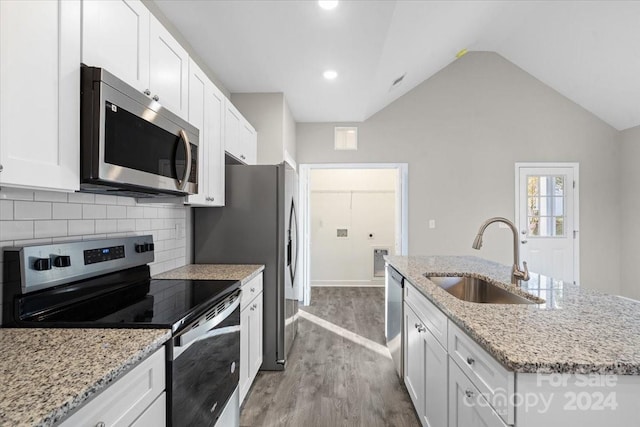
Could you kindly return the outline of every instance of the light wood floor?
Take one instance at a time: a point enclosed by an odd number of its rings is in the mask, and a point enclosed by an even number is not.
[[[408,395],[396,373],[391,359],[374,350],[385,344],[384,331],[384,288],[312,288],[312,305],[300,309],[372,341],[367,347],[300,316],[298,334],[291,352],[285,372],[259,372],[252,388],[246,398],[241,413],[240,425],[244,427],[275,426],[309,427],[358,426],[416,426],[420,425]]]

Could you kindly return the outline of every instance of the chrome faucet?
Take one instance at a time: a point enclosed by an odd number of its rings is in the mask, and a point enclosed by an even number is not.
[[[495,222],[501,222],[509,226],[513,233],[513,246],[514,260],[512,270],[511,283],[517,286],[520,286],[520,281],[529,281],[529,273],[526,262],[523,262],[524,269],[522,271],[519,266],[520,262],[519,251],[518,232],[514,224],[506,218],[498,217],[494,217],[487,220],[482,224],[474,241],[472,247],[478,251],[482,245],[483,234],[486,228],[491,224]]]

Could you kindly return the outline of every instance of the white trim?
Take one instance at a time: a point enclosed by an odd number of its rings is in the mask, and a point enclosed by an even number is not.
[[[311,287],[384,287],[385,285],[384,279],[382,276],[379,280],[316,280],[311,282]]]
[[[397,169],[398,175],[396,197],[396,212],[400,212],[397,217],[401,220],[396,222],[396,253],[403,256],[408,255],[408,163],[322,163],[320,164],[299,164],[299,193],[302,243],[301,269],[302,291],[301,302],[305,305],[309,305],[311,284],[310,269],[310,215],[309,208],[310,192],[309,181],[310,171],[314,169]]]
[[[520,168],[572,168],[573,172],[575,185],[574,192],[574,204],[573,208],[574,216],[574,231],[576,232],[574,240],[574,258],[573,262],[574,270],[574,283],[580,284],[580,244],[579,199],[579,188],[580,184],[579,175],[579,162],[515,162],[515,203],[514,207],[515,211],[514,219],[516,224],[520,224],[519,211],[520,201],[519,186]]]

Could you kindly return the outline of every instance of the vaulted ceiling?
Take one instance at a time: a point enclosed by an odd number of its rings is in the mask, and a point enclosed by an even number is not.
[[[456,59],[456,53],[463,49],[471,51],[494,51],[619,130],[640,125],[640,1],[352,1],[342,0],[334,10],[323,10],[312,0],[263,0],[251,1],[155,0],[158,6],[230,92],[284,92],[295,119],[300,122],[338,122],[363,121]],[[326,81],[321,74],[327,69],[335,69],[339,75],[334,81]],[[403,75],[402,83],[392,87],[393,81]]]

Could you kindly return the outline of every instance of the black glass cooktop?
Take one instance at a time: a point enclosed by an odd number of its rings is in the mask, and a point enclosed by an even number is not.
[[[121,281],[111,275],[95,280],[65,286],[19,300],[20,323],[24,326],[59,327],[151,327],[171,328],[174,333],[198,318],[211,308],[220,300],[239,289],[239,281],[183,280],[169,280],[151,279],[142,275],[130,275]]]

